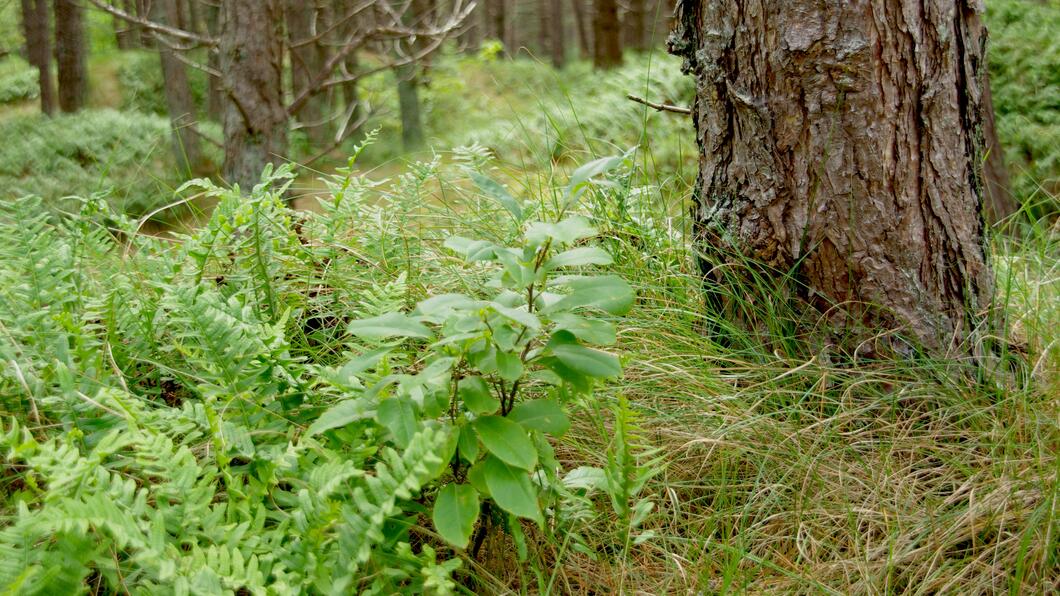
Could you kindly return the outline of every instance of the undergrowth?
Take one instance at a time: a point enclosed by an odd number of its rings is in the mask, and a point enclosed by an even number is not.
[[[198,181],[181,192],[214,195],[219,202],[204,226],[176,239],[149,236],[97,197],[81,201],[77,216],[56,218],[35,197],[4,203],[0,217],[0,407],[4,413],[0,584],[15,592],[283,593],[414,592],[669,593],[673,592],[922,593],[1039,593],[1057,590],[1058,318],[1055,231],[1039,228],[1030,240],[1008,240],[997,266],[1008,309],[1010,340],[1026,352],[1024,374],[977,375],[959,365],[924,360],[837,362],[800,337],[731,336],[723,348],[703,331],[722,322],[705,304],[680,223],[659,208],[659,186],[635,166],[643,158],[632,153],[589,161],[568,177],[542,169],[506,186],[489,151],[469,145],[381,182],[345,170],[325,179],[328,194],[317,211],[294,211],[280,199],[291,173],[281,168],[246,196]],[[799,316],[776,305],[745,305],[763,316]],[[733,296],[758,294],[734,286]]]

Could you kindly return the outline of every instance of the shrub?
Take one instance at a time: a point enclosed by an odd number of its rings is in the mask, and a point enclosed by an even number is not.
[[[6,196],[34,194],[42,197],[53,207],[59,206],[58,200],[72,195],[87,196],[94,193],[104,193],[119,211],[138,215],[171,201],[172,189],[180,182],[168,172],[176,171],[170,147],[169,122],[162,117],[108,110],[87,110],[78,113],[47,118],[38,114],[16,115],[0,121],[0,138],[19,140],[0,145],[0,183]]]
[[[12,103],[36,98],[39,94],[38,72],[36,68],[30,65],[20,57],[12,55],[0,60],[0,104]]]

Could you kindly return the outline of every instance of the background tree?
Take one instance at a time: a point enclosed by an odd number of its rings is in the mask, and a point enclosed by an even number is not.
[[[330,120],[327,94],[310,90],[310,84],[316,78],[327,59],[327,46],[323,37],[327,30],[326,16],[327,2],[306,2],[302,0],[286,0],[287,6],[285,11],[290,61],[292,91],[295,96],[308,91],[310,96],[294,114],[303,129],[314,144],[321,145],[327,142]]]
[[[283,10],[282,0],[225,0],[222,5],[219,65],[222,76],[222,87],[224,94],[224,158],[223,175],[227,182],[249,188],[259,180],[263,168],[267,163],[279,164],[287,154],[287,134],[288,118],[282,96],[283,51],[282,36]]]
[[[413,37],[409,44],[409,55],[420,55],[420,59],[404,60],[394,70],[397,86],[402,133],[402,145],[407,152],[422,148],[425,140],[419,95],[419,88],[422,83],[423,68],[420,62],[425,58],[423,42]],[[431,13],[431,0],[412,0],[411,8],[406,17],[409,23],[416,26],[428,21]],[[403,54],[399,59],[407,57]]]
[[[569,0],[575,19],[575,25],[580,48],[582,56],[588,58],[593,56],[593,50],[592,27],[587,16],[586,0]]]
[[[980,167],[985,35],[978,11],[970,3],[928,0],[916,11],[897,10],[885,0],[857,0],[839,3],[793,2],[758,4],[744,0],[682,1],[670,45],[697,82],[693,116],[701,149],[695,226],[700,244],[714,260],[731,261],[734,253],[797,279],[802,299],[818,307],[836,327],[852,332],[853,344],[874,334],[860,328],[897,328],[928,349],[943,353],[970,338],[991,302],[992,276],[985,256],[980,210],[983,188]]]
[[[563,68],[566,58],[566,44],[565,17],[562,0],[543,0],[542,11],[548,15],[549,47],[552,63],[555,68]]]
[[[58,101],[60,109],[65,112],[74,112],[83,108],[87,99],[88,86],[87,63],[87,52],[83,19],[83,9],[77,0],[55,0],[55,43],[58,78]]]
[[[654,17],[648,13],[648,0],[626,0],[626,10],[621,20],[623,33],[623,41],[626,47],[638,50],[646,50],[649,46],[649,36],[651,32],[649,28],[649,18]]]
[[[204,163],[200,140],[196,129],[197,111],[188,78],[185,65],[164,40],[160,39],[157,45],[163,74],[163,87],[173,132],[174,155],[184,172],[197,175],[208,173],[208,169]],[[152,0],[151,17],[155,22],[175,25],[179,20],[179,9],[176,0]]]
[[[617,0],[594,0],[593,27],[593,58],[594,66],[598,68],[609,68],[622,64],[622,55]]]
[[[39,90],[41,110],[44,114],[51,115],[55,108],[55,91],[51,76],[51,51],[49,17],[48,5],[47,0],[21,0],[23,34],[25,38],[26,52],[29,63],[38,70]]]

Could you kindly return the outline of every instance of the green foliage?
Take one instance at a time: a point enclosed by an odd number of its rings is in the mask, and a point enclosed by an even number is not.
[[[463,554],[477,531],[506,531],[526,544],[517,517],[544,526],[554,515],[563,472],[549,442],[568,431],[570,407],[590,402],[594,385],[621,372],[616,358],[570,332],[580,321],[615,332],[608,318],[628,310],[633,290],[614,276],[594,276],[594,268],[611,262],[606,252],[595,248],[588,259],[560,255],[581,254],[597,232],[582,215],[547,210],[505,194],[522,216],[507,224],[517,246],[453,236],[403,250],[398,271],[357,277],[364,255],[383,255],[406,228],[384,225],[370,215],[405,211],[400,201],[418,202],[417,188],[444,175],[438,163],[421,165],[395,183],[397,203],[385,204],[377,183],[347,171],[328,179],[331,196],[317,213],[292,211],[282,199],[293,179],[289,166],[268,172],[249,194],[191,180],[180,192],[199,192],[219,201],[205,225],[174,243],[136,234],[136,224],[98,197],[80,200],[78,212],[56,219],[36,196],[0,203],[0,322],[0,444],[3,529],[0,533],[0,587],[8,592],[49,594],[96,590],[186,594],[243,593],[452,593]],[[483,279],[477,291],[426,294],[408,279],[408,264],[438,259]],[[607,291],[626,296],[609,302],[573,299],[600,279]],[[462,164],[454,175],[466,184],[487,174]],[[571,196],[590,179],[583,177],[564,192]],[[489,520],[504,512],[506,523],[494,527]]]
[[[1049,212],[1057,209],[1051,198],[1060,192],[1060,67],[1060,40],[1056,34],[1060,27],[1060,4],[1054,1],[1010,0],[995,0],[987,3],[987,22],[991,33],[988,53],[994,104],[997,115],[998,132],[1013,176],[1013,187],[1017,197],[1034,205],[1033,213]]]
[[[164,84],[158,51],[149,50],[134,50],[122,52],[117,55],[118,67],[117,73],[121,91],[121,110],[168,116],[168,109],[165,97]],[[190,89],[195,106],[204,106],[207,89],[207,74],[199,69],[187,68]],[[192,61],[203,58],[193,53],[189,57]]]
[[[12,103],[36,98],[39,94],[38,70],[16,54],[0,59],[0,104]]]
[[[72,194],[104,193],[118,211],[139,215],[172,201],[172,189],[179,182],[167,174],[176,170],[170,147],[169,122],[160,117],[106,110],[87,110],[74,114],[46,117],[36,114],[10,116],[0,121],[0,137],[20,140],[0,146],[0,183],[5,197],[33,194],[43,197],[51,205],[61,209],[59,200]]]

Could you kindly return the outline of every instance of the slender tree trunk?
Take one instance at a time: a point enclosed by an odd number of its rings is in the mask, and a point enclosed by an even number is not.
[[[542,8],[549,13],[550,36],[549,34],[550,52],[553,66],[558,69],[563,67],[566,59],[565,30],[564,24],[565,22],[562,0],[546,0],[547,6]]]
[[[984,70],[983,81],[983,138],[986,154],[984,165],[985,198],[983,212],[987,223],[996,223],[1012,215],[1019,209],[1011,190],[1010,179],[1004,156],[1004,152],[997,133],[989,77]]]
[[[153,35],[150,30],[144,27],[138,26],[134,28],[138,31],[140,42],[140,46],[146,48],[150,48],[154,47],[154,40]],[[150,0],[133,0],[135,3],[135,14],[140,17],[145,19],[149,17],[150,5]]]
[[[904,337],[935,353],[978,348],[973,336],[992,300],[992,275],[985,256],[981,217],[981,149],[976,133],[982,123],[984,29],[974,2],[945,0],[901,3],[885,0],[758,2],[752,0],[682,1],[670,47],[697,81],[693,114],[700,150],[700,169],[696,192],[695,228],[701,248],[716,261],[747,258],[795,277],[802,300],[820,309],[849,346],[868,345],[878,329],[896,329]]]
[[[287,30],[290,47],[291,76],[293,96],[297,97],[308,88],[312,80],[317,76],[326,60],[325,47],[320,40],[312,41],[318,30],[316,24],[319,12],[313,3],[302,0],[287,0],[286,15]],[[329,129],[327,125],[327,95],[315,93],[294,114],[314,145],[321,146],[327,142]]]
[[[627,0],[627,4],[628,8],[622,20],[625,42],[627,46],[637,50],[644,50],[648,48],[648,27],[647,0]]]
[[[157,43],[163,76],[163,86],[173,132],[174,155],[184,171],[191,175],[201,175],[207,173],[202,160],[201,145],[196,128],[196,108],[187,76],[185,64],[176,57],[172,49],[161,40]],[[153,21],[171,25],[177,21],[178,7],[175,0],[152,0],[151,17]]]
[[[402,130],[402,140],[405,151],[413,151],[422,147],[424,143],[424,136],[418,89],[418,67],[414,63],[400,66],[394,69],[397,82]]]
[[[220,74],[216,75],[220,70],[219,52],[217,48],[208,48],[207,64],[212,72],[208,74],[207,85],[207,114],[212,121],[222,121],[224,109],[224,95],[222,89],[222,80]],[[221,32],[220,21],[220,5],[207,3],[205,7],[204,16],[206,30],[212,37],[219,37]]]
[[[466,53],[473,54],[479,51],[483,37],[483,16],[484,11],[481,3],[477,3],[468,16],[466,25],[464,30],[459,37],[459,47]]]
[[[140,46],[140,31],[138,25],[126,20],[114,16],[114,22],[117,45],[120,50],[134,49]],[[121,5],[122,9],[126,12],[133,15],[137,15],[137,7],[134,0],[122,0]]]
[[[65,112],[74,112],[83,108],[87,99],[87,52],[83,19],[83,9],[77,0],[55,0],[55,20],[56,56],[58,75],[58,101],[60,109]]]
[[[575,21],[579,44],[582,56],[587,58],[593,55],[593,44],[590,35],[591,28],[585,13],[585,6],[582,0],[570,0],[575,17]]]
[[[225,158],[223,173],[227,182],[248,189],[257,183],[266,164],[282,162],[287,151],[287,115],[282,100],[282,78],[283,58],[282,35],[283,12],[281,0],[224,0],[222,6],[219,66],[222,74],[225,105],[224,114],[224,140]]]
[[[594,40],[594,50],[593,54],[594,66],[598,68],[611,68],[621,64],[622,58],[620,39],[620,31],[617,6],[617,0],[594,0],[594,16],[593,20]]]
[[[508,19],[506,14],[507,0],[493,0],[487,3],[490,36],[504,43],[508,41],[506,34],[507,30],[507,23]],[[512,48],[506,46],[505,50],[511,52]]]
[[[22,0],[21,4],[22,12],[22,22],[26,45],[28,59],[31,65],[38,69],[39,90],[41,110],[44,114],[50,115],[54,113],[55,105],[55,91],[51,76],[51,62],[49,20],[47,0]]]
[[[394,70],[397,82],[402,129],[402,140],[405,151],[411,151],[421,148],[424,143],[424,135],[418,88],[421,83],[421,74],[427,58],[422,56],[419,61],[397,66]],[[428,0],[413,0],[408,18],[411,23],[417,23],[426,17],[431,7]],[[415,52],[423,51],[422,43],[413,40],[411,49]]]
[[[344,139],[352,137],[360,133],[362,127],[360,123],[363,116],[358,81],[350,80],[341,84],[341,89],[344,106],[344,120],[340,125],[342,129],[340,133]],[[358,52],[352,51],[344,58],[340,74],[344,76],[356,75],[360,69]],[[340,43],[342,39],[347,39],[355,33],[359,19],[344,21],[336,32],[335,42]],[[333,11],[337,18],[342,18],[345,13],[345,0],[335,0]]]
[[[513,0],[498,0],[498,3],[505,6],[503,11],[504,19],[502,33],[505,47],[510,55],[515,56],[518,52],[521,45],[520,36],[520,32],[517,14],[518,8]]]

